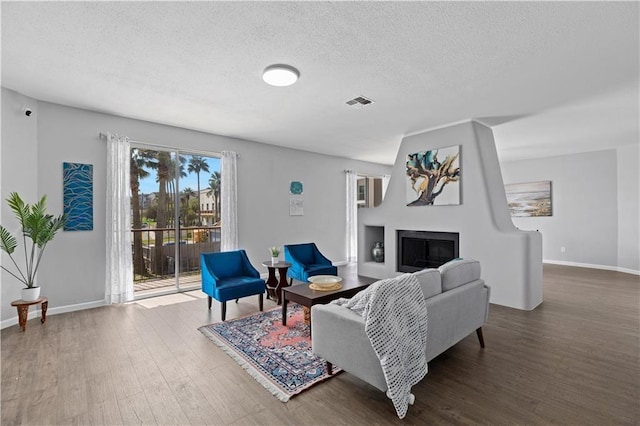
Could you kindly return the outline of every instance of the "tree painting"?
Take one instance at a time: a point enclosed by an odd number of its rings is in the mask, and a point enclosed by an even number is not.
[[[407,156],[406,173],[408,178],[407,185],[407,206],[436,205],[455,205],[460,204],[460,190],[459,185],[460,179],[459,146],[453,146],[434,150],[418,152]]]

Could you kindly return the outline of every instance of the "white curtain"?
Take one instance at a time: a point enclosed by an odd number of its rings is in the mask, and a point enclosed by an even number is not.
[[[129,139],[125,136],[120,136],[108,133],[107,140],[106,236],[106,263],[105,302],[109,304],[126,302],[133,299],[133,277],[130,206],[130,146]]]
[[[347,262],[357,262],[357,173],[351,170],[345,170],[346,180],[346,246]]]
[[[232,151],[222,151],[221,156],[221,251],[237,250],[238,246],[237,211],[237,154]]]
[[[388,187],[391,175],[386,174],[382,176],[382,198],[384,201]]]

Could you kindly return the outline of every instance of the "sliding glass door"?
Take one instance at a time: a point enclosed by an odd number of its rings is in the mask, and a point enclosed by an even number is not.
[[[131,199],[134,276],[134,293],[137,297],[146,295],[190,289],[200,287],[200,252],[220,251],[220,160],[214,156],[138,146],[131,148]]]

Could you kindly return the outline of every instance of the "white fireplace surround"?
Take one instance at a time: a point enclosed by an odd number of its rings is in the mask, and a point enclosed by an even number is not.
[[[358,210],[358,273],[365,276],[383,278],[399,275],[397,268],[397,230],[459,232],[459,257],[480,260],[483,278],[492,287],[490,302],[519,309],[530,310],[542,303],[542,237],[540,233],[518,230],[512,223],[508,209],[501,172],[491,129],[477,122],[473,120],[406,137],[402,140],[384,201],[378,207]],[[406,159],[408,154],[460,144],[461,182],[448,185],[461,185],[461,204],[440,206],[406,206]],[[375,241],[384,241],[385,261],[381,263],[374,262],[370,251]]]

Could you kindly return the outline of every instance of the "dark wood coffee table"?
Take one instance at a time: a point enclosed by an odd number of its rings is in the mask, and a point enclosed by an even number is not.
[[[321,291],[309,289],[309,284],[303,284],[282,288],[282,322],[286,327],[287,305],[289,301],[295,302],[309,309],[316,304],[325,304],[331,301],[342,297],[347,298],[351,297],[371,284],[377,279],[361,276],[355,276],[347,278],[343,278],[341,289],[330,291]]]

